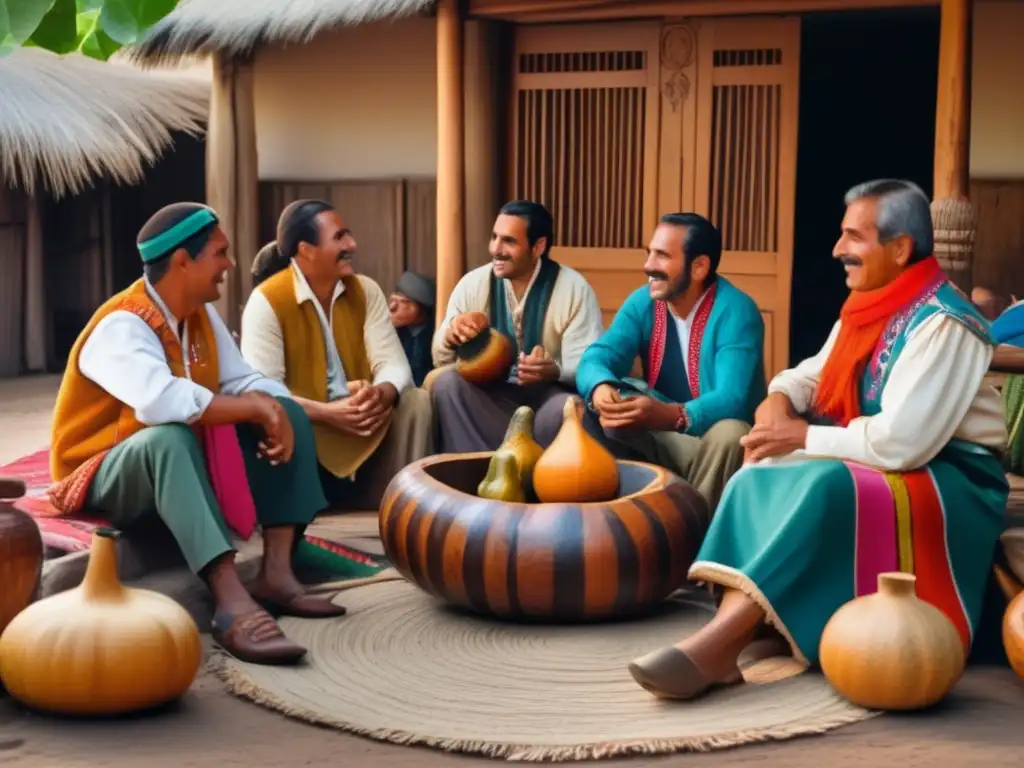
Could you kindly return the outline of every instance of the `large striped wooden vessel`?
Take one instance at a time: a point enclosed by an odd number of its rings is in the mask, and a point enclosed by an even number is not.
[[[395,477],[383,496],[379,521],[382,543],[392,563],[407,579],[448,602],[489,616],[554,621],[600,620],[640,613],[656,605],[683,584],[709,524],[709,510],[703,497],[681,478],[657,466],[620,460],[620,497],[608,502],[585,504],[517,504],[478,498],[473,492],[486,472],[491,453],[433,455],[408,466]]]

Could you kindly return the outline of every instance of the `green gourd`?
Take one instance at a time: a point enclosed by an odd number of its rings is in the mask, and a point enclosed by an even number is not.
[[[521,406],[514,412],[503,440],[498,450],[509,450],[513,452],[516,458],[521,486],[525,494],[532,495],[533,491],[532,476],[534,467],[543,453],[543,449],[536,441],[533,434],[534,412],[529,406]]]
[[[525,503],[525,497],[521,483],[519,470],[515,454],[510,450],[499,450],[492,456],[485,479],[479,484],[477,491],[479,497],[494,500],[515,503]]]

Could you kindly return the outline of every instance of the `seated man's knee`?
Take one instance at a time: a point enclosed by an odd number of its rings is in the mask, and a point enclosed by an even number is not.
[[[714,424],[705,434],[704,439],[724,449],[734,448],[741,449],[739,441],[750,432],[751,426],[745,422],[735,419],[725,419]]]
[[[189,426],[179,423],[172,423],[146,427],[134,435],[130,439],[135,448],[144,452],[149,455],[165,455],[177,453],[191,453],[200,454],[199,444],[194,432]]]
[[[411,387],[401,393],[397,408],[404,412],[408,411],[415,416],[421,416],[429,418],[432,413],[432,407],[431,394],[422,389]]]
[[[453,369],[449,369],[438,374],[431,385],[430,396],[434,405],[457,398],[460,393],[469,383],[458,372]]]
[[[309,418],[302,406],[292,398],[288,397],[279,396],[274,398],[280,403],[293,426],[305,425],[310,423]]]

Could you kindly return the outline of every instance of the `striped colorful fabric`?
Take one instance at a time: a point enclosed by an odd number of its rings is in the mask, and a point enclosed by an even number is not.
[[[877,578],[880,573],[894,571],[913,573],[917,578],[916,590],[919,597],[943,611],[958,630],[966,652],[970,648],[973,631],[952,570],[948,533],[942,501],[932,473],[927,469],[902,474],[886,472],[845,461],[854,483],[856,511],[855,581],[858,597],[877,591]]]

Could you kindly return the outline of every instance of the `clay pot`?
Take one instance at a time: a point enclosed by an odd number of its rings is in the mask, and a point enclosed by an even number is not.
[[[955,626],[939,609],[919,599],[915,592],[916,576],[902,573],[885,573],[878,576],[878,592],[854,599],[839,609],[828,622],[821,637],[819,653],[822,671],[833,688],[851,702],[866,708],[886,710],[912,710],[930,706],[941,700],[959,680],[965,665],[965,650]]]
[[[385,551],[397,570],[413,583],[448,602],[486,615],[556,622],[597,620],[639,614],[653,607],[682,585],[704,537],[710,517],[706,501],[691,485],[659,466],[621,460],[615,472],[621,483],[621,497],[598,503],[533,504],[478,497],[476,492],[494,454],[483,452],[468,454],[442,454],[417,461],[400,471],[387,488],[380,509],[380,534]]]
[[[0,634],[9,623],[34,600],[39,588],[44,549],[38,526],[30,516],[7,503],[0,503]]]
[[[457,359],[456,370],[461,376],[474,384],[483,385],[506,379],[515,359],[515,346],[510,338],[488,326],[472,339],[453,348]]]
[[[115,530],[101,529],[94,533],[88,568],[81,586],[34,603],[16,617],[0,637],[0,677],[11,695],[30,707],[56,713],[82,715],[115,715],[155,707],[179,698],[189,688],[197,673],[203,654],[198,629],[189,614],[174,600],[155,592],[124,587],[117,577]]]
[[[0,476],[0,499],[16,499],[22,497],[26,492],[26,485],[23,480],[19,478]]]

